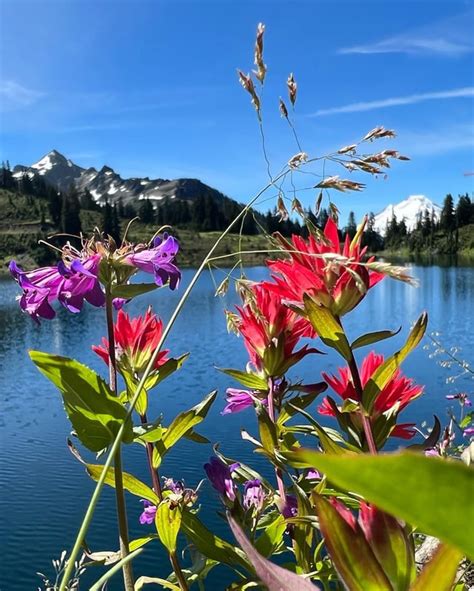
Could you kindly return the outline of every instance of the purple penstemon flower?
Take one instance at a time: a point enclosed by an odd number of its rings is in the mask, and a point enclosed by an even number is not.
[[[57,300],[69,311],[75,313],[80,312],[83,306],[84,300],[97,307],[103,306],[106,300],[97,276],[100,259],[99,255],[88,256],[85,260],[75,259],[68,267],[62,260],[55,266],[38,268],[32,271],[25,271],[18,266],[14,260],[10,262],[9,269],[11,274],[23,290],[23,294],[19,299],[21,309],[30,315],[38,323],[40,318],[51,319],[55,317],[55,312],[51,304]]]
[[[203,466],[210,481],[215,490],[216,490],[230,501],[234,501],[236,497],[235,492],[235,486],[232,479],[232,472],[240,465],[234,464],[229,467],[216,457],[211,457],[208,463]]]
[[[146,248],[137,251],[125,257],[125,262],[143,271],[154,275],[155,283],[161,287],[169,282],[170,289],[174,290],[178,285],[181,278],[181,272],[173,261],[179,250],[179,242],[173,237],[164,232],[163,237],[158,236],[154,238],[151,248]]]
[[[469,427],[465,429],[464,428],[463,435],[465,437],[469,437],[474,436],[474,427]]]
[[[223,415],[230,414],[244,410],[249,407],[253,405],[254,398],[251,392],[246,390],[239,389],[233,388],[228,388],[226,391],[226,405],[221,413]]]
[[[261,511],[263,507],[265,500],[266,495],[261,482],[259,479],[255,479],[246,481],[244,485],[244,490],[242,502],[244,508],[248,510],[248,509],[253,508],[257,511]]]
[[[140,524],[145,525],[145,524],[149,525],[153,523],[156,515],[157,507],[149,501],[145,499],[141,499],[141,502],[143,502],[143,511],[140,516],[139,519]]]

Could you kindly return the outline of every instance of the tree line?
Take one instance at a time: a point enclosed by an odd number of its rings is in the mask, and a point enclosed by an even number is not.
[[[73,185],[66,191],[60,191],[48,184],[38,175],[31,176],[26,172],[18,178],[14,177],[8,163],[3,163],[0,172],[0,188],[24,194],[27,199],[41,198],[41,225],[47,226],[47,216],[59,232],[78,236],[81,231],[81,210],[101,212],[101,230],[120,242],[122,227],[129,220],[137,216],[143,224],[166,225],[198,231],[223,231],[245,206],[212,189],[203,192],[192,201],[166,199],[161,202],[146,199],[124,204],[122,198],[113,204],[106,201],[102,204],[97,203],[88,190],[79,193]],[[434,211],[420,211],[414,228],[410,232],[404,219],[398,220],[394,214],[388,222],[383,236],[375,230],[375,214],[370,212],[362,243],[371,251],[396,250],[405,247],[414,252],[433,249],[435,239],[441,237],[445,239],[445,247],[448,252],[456,252],[459,228],[474,223],[474,203],[467,194],[459,196],[457,204],[449,193],[444,200],[443,207],[439,219]],[[281,220],[276,209],[265,214],[251,210],[236,229],[247,235],[253,235],[263,232],[271,234],[277,231],[286,236],[293,234],[308,234],[304,223],[290,218]],[[322,207],[317,216],[309,209],[304,212],[306,221],[322,229],[331,213]],[[358,229],[354,213],[350,212],[348,220],[341,234],[348,233],[352,239]]]

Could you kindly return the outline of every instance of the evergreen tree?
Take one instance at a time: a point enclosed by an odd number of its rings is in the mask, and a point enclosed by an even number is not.
[[[48,206],[51,217],[53,222],[55,226],[59,226],[61,219],[62,201],[62,197],[61,193],[56,191],[57,190],[53,190],[49,193],[48,202]]]
[[[82,194],[80,198],[80,200],[81,208],[87,210],[95,210],[97,209],[97,205],[92,195],[89,190],[86,189]]]
[[[111,225],[111,232],[110,234],[115,241],[118,246],[121,241],[121,230],[120,223],[117,206],[112,206]]]
[[[153,205],[149,199],[144,199],[146,200],[142,200],[138,212],[138,214],[142,223],[151,224],[154,222],[154,217],[155,217]]]
[[[345,228],[345,233],[350,235],[351,241],[354,237],[357,231],[357,224],[355,218],[354,212],[350,211],[348,220],[347,225]]]
[[[451,194],[448,194],[445,199],[443,205],[440,218],[440,228],[447,232],[451,232],[455,229],[456,223],[455,213],[454,208],[454,202]]]
[[[467,194],[459,197],[455,214],[457,227],[462,227],[472,223],[474,223],[474,204],[471,200]]]
[[[103,207],[101,229],[105,235],[109,235],[113,237],[114,229],[113,210],[110,204],[106,198],[105,203]]]
[[[10,169],[9,163],[2,162],[2,166],[0,170],[0,187],[9,190],[16,190],[17,184]]]
[[[62,202],[60,224],[60,232],[69,234],[80,237],[81,231],[80,206],[79,198],[75,189],[71,187],[69,193],[63,193]]]

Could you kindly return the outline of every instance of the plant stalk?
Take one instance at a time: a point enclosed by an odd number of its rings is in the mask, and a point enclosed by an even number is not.
[[[362,405],[363,387],[361,381],[359,372],[355,358],[351,349],[349,362],[348,362],[353,382],[359,401]],[[366,441],[371,454],[377,454],[378,452],[377,447],[375,443],[369,418],[366,415],[363,409],[358,413],[361,418]]]
[[[268,398],[268,413],[270,418],[273,423],[275,423],[275,410],[274,406],[275,384],[273,377],[268,377],[268,387],[269,391]],[[286,498],[286,494],[284,485],[283,476],[281,469],[275,466],[275,472],[279,494],[284,507],[285,507],[287,502]]]
[[[124,559],[129,555],[129,540],[126,505],[123,484],[123,475],[121,451],[121,445],[119,445],[114,453],[114,473],[116,500],[117,516],[119,532],[119,543],[121,558]],[[107,326],[109,345],[109,384],[112,391],[117,395],[117,375],[115,349],[115,343],[112,295],[111,295],[109,288],[106,293],[106,310]],[[131,560],[123,563],[122,569],[124,582],[125,591],[133,591],[134,587],[134,580]]]
[[[153,466],[153,444],[147,441],[146,445],[147,459],[152,481],[152,486],[160,502],[163,498],[160,480],[158,471]],[[186,579],[182,571],[178,558],[175,553],[170,553],[169,555],[172,566],[182,591],[188,591],[188,587]],[[142,424],[147,422],[146,413],[140,416]]]

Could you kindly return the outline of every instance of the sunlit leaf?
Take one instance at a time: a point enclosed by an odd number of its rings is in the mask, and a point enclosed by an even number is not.
[[[436,589],[436,591],[451,591],[462,556],[461,552],[446,545],[441,544],[436,550],[432,558],[424,566],[416,581],[410,586],[410,591],[432,591]]]
[[[252,389],[265,391],[269,388],[266,380],[254,374],[248,373],[246,372],[228,368],[219,368],[222,372],[232,377],[240,383],[246,387]]]
[[[173,506],[171,502],[168,499],[164,500],[158,505],[155,517],[155,525],[161,542],[170,553],[176,552],[177,537],[180,529],[182,518],[182,508],[178,505]]]
[[[85,447],[92,451],[97,452],[109,446],[113,441],[121,425],[126,421],[126,425],[123,441],[130,443],[133,439],[132,422],[126,419],[127,411],[113,394],[108,386],[100,376],[88,367],[74,360],[68,358],[37,351],[30,351],[30,357],[42,374],[46,376],[61,392],[65,409],[69,419],[79,439]]]
[[[377,396],[389,382],[399,368],[401,364],[408,355],[420,342],[423,337],[427,327],[428,317],[424,312],[417,321],[410,333],[406,342],[402,348],[392,356],[385,360],[376,370],[365,386],[363,394],[363,404],[365,409],[370,412],[372,409]]]
[[[336,456],[307,450],[302,450],[284,455],[308,467],[313,467],[323,472],[332,483],[342,488],[363,496],[367,501],[374,504],[382,510],[420,528],[423,533],[430,534],[455,547],[471,558],[474,558],[474,538],[468,524],[474,523],[474,503],[472,503],[472,492],[474,488],[474,471],[460,462],[449,461],[408,452],[396,454],[384,454],[373,456],[365,454]]]
[[[216,535],[204,526],[197,516],[188,511],[184,511],[182,517],[182,530],[185,534],[193,543],[200,552],[212,560],[232,566],[238,566],[248,568],[248,564],[244,557],[243,553],[237,548]]]
[[[208,395],[198,404],[187,411],[181,413],[173,420],[171,424],[166,430],[162,438],[155,445],[153,457],[153,464],[155,468],[158,468],[165,454],[183,437],[205,418],[209,410],[217,395],[217,391],[213,391]]]
[[[346,360],[350,359],[351,353],[349,344],[347,338],[341,325],[329,309],[324,306],[317,303],[310,297],[305,294],[303,299],[304,301],[304,308],[306,316],[322,341],[328,346],[338,351]]]
[[[158,498],[152,489],[129,473],[123,472],[122,476],[124,489],[136,496],[147,500],[154,504],[158,504]],[[94,464],[85,464],[86,471],[94,481],[98,481],[103,471],[103,466]],[[110,467],[105,478],[105,483],[115,489],[115,477],[114,468]]]
[[[264,529],[262,533],[256,541],[255,546],[256,550],[265,557],[271,556],[283,543],[283,538],[287,525],[282,514],[278,514],[276,518],[268,525]]]
[[[394,331],[385,330],[367,333],[355,339],[351,345],[351,349],[354,350],[358,348],[370,345],[392,337],[396,335],[401,331],[401,326],[398,330]]]

